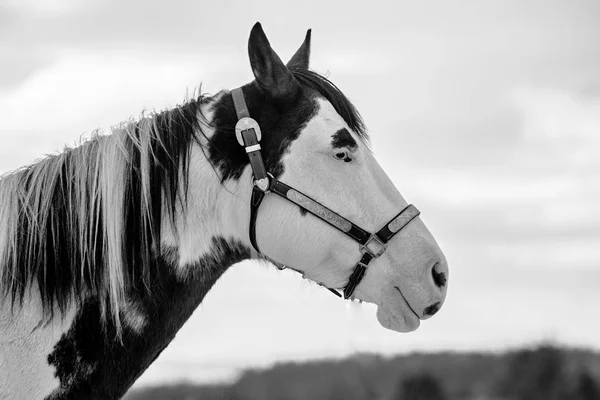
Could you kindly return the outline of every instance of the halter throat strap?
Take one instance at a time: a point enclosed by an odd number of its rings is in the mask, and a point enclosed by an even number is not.
[[[355,240],[360,246],[362,257],[355,266],[343,291],[343,296],[346,300],[351,296],[365,274],[369,263],[380,256],[386,251],[387,243],[411,221],[421,213],[414,205],[408,205],[377,232],[373,234],[355,224],[301,192],[280,181],[267,172],[262,156],[260,144],[261,132],[258,123],[251,117],[241,88],[235,88],[231,93],[238,121],[235,127],[235,132],[238,143],[245,148],[253,174],[253,186],[250,205],[249,237],[252,245],[257,252],[261,254],[256,239],[256,222],[259,208],[267,193],[273,193],[295,204]],[[336,289],[325,287],[340,298],[342,296]]]

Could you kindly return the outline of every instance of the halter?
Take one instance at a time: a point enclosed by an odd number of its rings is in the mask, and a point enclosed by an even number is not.
[[[266,170],[261,153],[261,131],[257,122],[251,118],[247,107],[242,89],[237,87],[231,91],[234,105],[238,120],[235,129],[237,141],[245,150],[248,156],[254,179],[250,206],[251,206],[249,233],[250,240],[255,250],[260,254],[259,248],[256,241],[256,225],[258,210],[266,194],[273,193],[293,203],[327,223],[353,239],[359,244],[362,257],[357,263],[343,291],[343,296],[346,300],[351,296],[365,274],[369,263],[380,256],[386,251],[388,242],[412,220],[420,214],[419,210],[413,205],[409,205],[402,210],[377,232],[373,234],[351,222],[308,196],[278,180]],[[342,297],[336,289],[326,288],[339,297]]]

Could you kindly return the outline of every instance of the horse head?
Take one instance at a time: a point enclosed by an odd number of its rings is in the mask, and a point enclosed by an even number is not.
[[[229,160],[220,159],[221,152],[213,151],[213,158],[224,180],[251,179],[260,173],[272,180],[269,190],[264,188],[254,216],[248,216],[247,239],[262,256],[281,266],[286,266],[300,272],[307,278],[329,288],[347,288],[366,252],[373,256],[362,271],[363,277],[354,283],[351,297],[378,305],[378,321],[386,328],[404,332],[416,329],[422,319],[430,317],[439,310],[446,296],[448,269],[446,260],[433,237],[415,211],[409,218],[398,213],[409,205],[375,159],[362,119],[352,104],[336,86],[327,79],[309,70],[311,31],[288,63],[284,64],[272,48],[261,26],[258,22],[251,31],[248,46],[250,64],[255,80],[241,88],[242,105],[236,105],[234,97],[226,96],[215,111],[215,125],[229,128],[218,130],[212,140],[213,148],[230,144]],[[241,108],[260,126],[260,145],[256,140],[246,146],[236,144],[232,127],[240,117],[233,110]],[[355,228],[372,234],[401,223],[404,218],[404,224],[386,244],[379,240],[384,234],[360,237],[348,232]],[[249,162],[245,153],[261,157],[264,168]],[[283,189],[273,185],[273,181],[285,183]],[[295,197],[290,200],[289,187]],[[246,203],[257,202],[254,197]]]

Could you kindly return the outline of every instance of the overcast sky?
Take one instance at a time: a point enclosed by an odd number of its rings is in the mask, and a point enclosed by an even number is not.
[[[445,308],[413,334],[399,334],[384,330],[376,321],[373,307],[348,305],[294,275],[247,263],[235,267],[220,280],[169,348],[140,380],[140,384],[183,378],[206,380],[229,377],[240,368],[269,365],[275,361],[344,356],[360,350],[389,354],[418,350],[451,349],[499,349],[544,340],[600,348],[600,157],[600,3],[596,1],[442,1],[298,1],[293,4],[280,1],[163,1],[0,0],[0,172],[6,172],[75,142],[96,128],[111,126],[143,111],[176,105],[202,82],[203,90],[214,93],[241,85],[252,79],[246,52],[249,30],[259,20],[276,50],[285,60],[298,48],[308,27],[313,29],[312,69],[328,75],[352,99],[368,124],[376,156],[406,198],[421,209],[423,218],[447,255],[452,275]]]

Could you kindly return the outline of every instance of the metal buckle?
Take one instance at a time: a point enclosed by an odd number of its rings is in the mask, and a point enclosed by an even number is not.
[[[252,183],[262,191],[266,193],[270,193],[270,188],[271,180],[275,178],[273,176],[271,173],[267,173],[267,177],[266,177],[262,179],[252,181],[254,182]]]
[[[373,258],[377,258],[383,254],[386,250],[387,244],[383,242],[375,235],[371,234],[369,238],[365,244],[361,246],[361,252],[365,253],[369,253]]]
[[[268,191],[269,185],[269,179],[270,178],[266,177],[265,178],[257,180],[254,181],[254,185],[258,187],[261,191],[266,192]]]
[[[253,128],[258,142],[260,142],[262,137],[260,127],[258,123],[253,118],[245,117],[238,120],[235,127],[235,131],[237,140],[240,145],[246,147],[242,137],[242,132]]]

